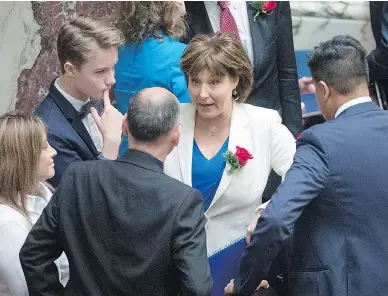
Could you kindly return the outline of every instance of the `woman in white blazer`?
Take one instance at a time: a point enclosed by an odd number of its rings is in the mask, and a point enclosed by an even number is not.
[[[218,33],[213,36],[201,35],[192,39],[182,57],[181,66],[185,74],[192,103],[181,105],[181,135],[179,144],[167,157],[164,167],[165,173],[201,191],[204,196],[204,208],[206,220],[208,257],[246,235],[248,225],[253,218],[257,219],[257,209],[266,207],[262,203],[262,194],[267,182],[268,176],[272,168],[283,178],[291,165],[295,151],[295,139],[285,126],[281,124],[281,118],[277,111],[244,104],[252,87],[252,65],[240,42],[229,34]],[[246,149],[254,157],[247,161],[246,165],[228,175],[228,171],[231,167],[225,160],[224,153],[228,151],[236,153],[236,146]]]
[[[43,123],[37,116],[27,116],[9,113],[0,117],[0,239],[0,295],[5,296],[28,296],[28,290],[19,259],[19,252],[32,226],[38,219],[51,197],[52,193],[51,188],[43,183],[55,174],[53,159],[57,152],[47,143],[46,131]],[[63,254],[57,261],[62,284],[66,284],[69,277],[68,261]]]

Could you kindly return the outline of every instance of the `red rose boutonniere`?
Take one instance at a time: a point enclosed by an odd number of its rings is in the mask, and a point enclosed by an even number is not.
[[[254,1],[250,3],[254,10],[256,14],[254,16],[254,21],[256,21],[256,18],[261,15],[263,16],[268,15],[270,15],[276,7],[277,5],[276,1]]]
[[[230,168],[228,169],[227,174],[230,175],[236,170],[241,169],[239,168],[244,167],[249,159],[253,159],[253,156],[244,148],[237,146],[236,147],[236,153],[234,153],[229,150],[225,153],[222,155],[226,158],[226,163],[229,164]]]

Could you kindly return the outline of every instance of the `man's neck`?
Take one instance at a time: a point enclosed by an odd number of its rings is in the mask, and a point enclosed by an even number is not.
[[[168,154],[163,146],[157,145],[149,145],[138,143],[134,143],[134,141],[131,141],[133,142],[129,145],[129,149],[133,149],[150,155],[164,163],[166,158]]]
[[[84,101],[86,101],[90,98],[85,96],[76,90],[72,84],[69,78],[64,75],[61,75],[58,80],[58,83],[61,89],[73,98],[77,100]]]
[[[337,101],[337,109],[336,107],[337,111],[340,107],[348,102],[361,97],[369,97],[369,90],[367,89],[361,89],[345,96],[341,96]]]

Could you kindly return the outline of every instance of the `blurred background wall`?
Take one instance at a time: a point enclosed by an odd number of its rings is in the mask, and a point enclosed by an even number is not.
[[[120,8],[120,2],[101,1],[101,2],[66,1],[34,2],[27,1],[21,2],[9,1],[0,3],[0,88],[1,92],[0,103],[0,114],[13,109],[32,111],[46,95],[51,80],[60,74],[56,54],[56,38],[60,26],[74,15],[84,15],[113,21],[117,19]],[[305,51],[321,42],[339,34],[349,34],[361,41],[368,51],[372,50],[375,46],[370,25],[369,12],[369,2],[364,1],[358,2],[345,1],[335,2],[313,1],[301,2],[292,0],[291,4],[295,51],[299,52],[298,65],[301,75],[306,72]]]

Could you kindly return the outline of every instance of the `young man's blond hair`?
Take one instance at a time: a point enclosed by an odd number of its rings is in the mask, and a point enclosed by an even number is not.
[[[81,16],[79,16],[62,26],[57,41],[57,52],[61,67],[61,72],[64,73],[64,65],[66,61],[70,61],[79,68],[87,61],[96,45],[102,49],[107,49],[113,47],[117,48],[124,44],[125,40],[123,33],[117,28],[109,25],[101,21]]]

